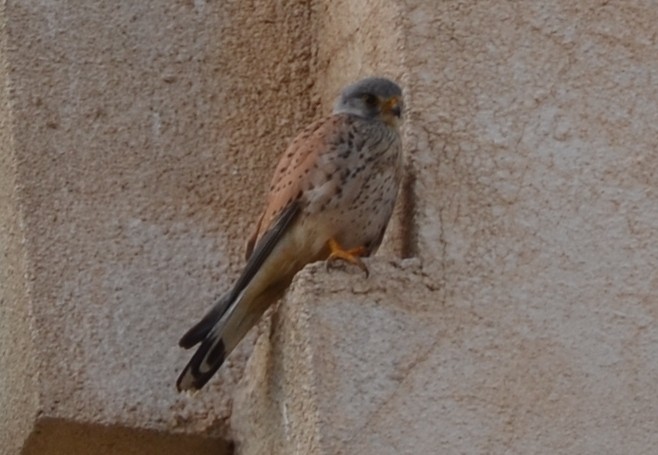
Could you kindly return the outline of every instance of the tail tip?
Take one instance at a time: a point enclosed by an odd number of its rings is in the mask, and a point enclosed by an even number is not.
[[[176,387],[179,392],[188,391],[192,392],[200,390],[212,377],[219,369],[224,362],[225,356],[225,346],[223,340],[219,339],[215,344],[212,339],[206,339],[198,349],[190,361],[184,369],[176,381]]]
[[[187,368],[179,377],[176,382],[176,388],[179,393],[185,392],[189,392],[193,393],[199,390],[199,389],[194,378]]]

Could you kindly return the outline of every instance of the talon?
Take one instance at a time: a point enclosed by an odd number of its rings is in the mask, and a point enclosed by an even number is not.
[[[327,270],[331,264],[338,260],[342,260],[349,263],[357,266],[365,272],[366,278],[369,276],[369,270],[365,263],[361,260],[361,256],[367,255],[368,251],[365,247],[361,246],[348,250],[344,250],[333,238],[329,240],[328,245],[330,249],[330,254],[326,262]]]

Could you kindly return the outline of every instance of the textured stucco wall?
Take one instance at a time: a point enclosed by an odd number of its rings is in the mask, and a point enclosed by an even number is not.
[[[176,394],[173,381],[191,354],[177,348],[177,338],[206,310],[214,295],[225,290],[243,262],[243,244],[257,215],[272,166],[290,136],[314,116],[311,64],[311,30],[304,26],[311,11],[306,1],[138,2],[38,1],[3,4],[3,71],[9,96],[3,104],[2,187],[3,258],[2,278],[14,274],[3,287],[3,336],[2,366],[9,365],[3,402],[22,426],[18,433],[13,424],[1,425],[0,439],[19,445],[30,430],[29,450],[60,447],[67,454],[66,442],[49,441],[59,435],[87,435],[90,441],[113,440],[104,429],[116,427],[115,440],[139,441],[141,433],[128,435],[121,428],[141,428],[163,432],[202,434],[199,438],[225,436],[232,388],[241,371],[248,342],[230,361],[236,368],[226,368],[199,399]],[[198,447],[186,440],[168,439],[166,445],[185,453]],[[33,319],[26,318],[28,305],[22,286],[28,286]],[[37,371],[39,379],[32,392],[40,401],[25,392]],[[20,225],[14,196],[19,199],[24,224]],[[157,437],[146,436],[142,445],[152,447]],[[71,424],[68,433],[51,429]],[[38,418],[38,428],[25,424]]]
[[[30,355],[33,351],[31,332],[31,308],[26,279],[26,260],[24,246],[23,225],[17,188],[16,169],[16,156],[14,152],[13,119],[12,112],[8,108],[10,95],[8,79],[8,68],[4,53],[0,51],[0,407],[3,411],[0,420],[0,453],[17,453],[30,431],[31,426],[38,409],[37,378],[38,373],[34,356]],[[5,18],[0,15],[0,48],[4,49],[6,45],[4,31],[6,27]]]
[[[427,382],[433,382],[436,376],[422,368],[424,361],[443,344],[441,338],[457,338],[463,312],[444,313],[437,311],[437,297],[432,278],[424,274],[417,259],[396,260],[373,258],[367,261],[372,275],[366,281],[360,270],[347,269],[326,271],[324,264],[314,264],[300,273],[272,319],[270,330],[258,339],[254,353],[248,362],[244,380],[236,396],[231,422],[237,442],[238,453],[249,454],[436,453],[431,435],[421,435],[417,431],[424,424],[416,421],[413,409],[386,405],[407,393],[419,394],[422,385],[409,386],[406,382],[417,374]],[[404,441],[419,450],[411,452],[396,452],[394,448]],[[391,420],[402,426],[403,437],[397,434]],[[427,443],[415,440],[420,436],[427,439]]]
[[[658,12],[650,2],[350,1],[156,2],[69,2],[39,0],[3,5],[0,185],[0,240],[2,247],[0,325],[0,403],[13,417],[0,425],[0,447],[15,454],[28,436],[26,453],[84,453],[90,443],[101,453],[212,453],[226,449],[222,438],[236,436],[241,453],[592,453],[653,453],[657,442],[658,312],[658,144],[657,45],[654,34]],[[380,258],[372,260],[373,276],[366,282],[360,273],[311,267],[299,277],[270,324],[262,324],[255,352],[243,374],[248,342],[209,386],[195,397],[175,395],[173,381],[189,356],[175,346],[180,334],[230,282],[242,264],[242,245],[261,203],[273,163],[293,133],[326,110],[341,85],[369,73],[389,75],[403,82],[408,109],[403,135],[412,173]],[[418,258],[399,262],[385,256],[417,254]]]
[[[410,188],[416,218],[409,231],[421,268],[388,266],[385,259],[376,260],[373,277],[365,283],[359,274],[326,273],[317,267],[303,273],[285,300],[268,336],[259,339],[248,378],[232,417],[243,453],[260,453],[253,440],[263,440],[280,453],[348,454],[477,453],[654,453],[658,442],[658,399],[655,393],[658,375],[658,271],[658,98],[654,76],[658,71],[658,46],[654,35],[658,12],[650,2],[554,2],[408,1],[395,3],[401,12],[403,68],[409,109],[405,129],[406,146],[415,178]],[[279,425],[277,436],[266,433],[277,426],[252,422],[262,412]],[[376,37],[364,19],[358,33]],[[347,39],[354,54],[360,57],[359,45]],[[397,48],[382,58],[398,59]]]
[[[650,2],[560,2],[409,2],[408,59],[414,94],[413,134],[418,183],[419,254],[425,267],[439,280],[444,304],[472,310],[473,318],[459,343],[464,356],[456,365],[471,373],[465,380],[450,382],[451,400],[462,412],[428,414],[442,421],[440,437],[464,436],[462,444],[453,439],[456,448],[477,447],[480,452],[652,453],[658,442],[658,402],[654,392],[658,370],[658,305],[658,139],[658,94],[654,75],[658,70],[655,28],[658,12]],[[465,429],[459,418],[475,424]]]

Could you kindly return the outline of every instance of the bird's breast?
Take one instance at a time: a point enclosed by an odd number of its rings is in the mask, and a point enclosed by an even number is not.
[[[328,164],[322,180],[306,191],[306,202],[305,215],[307,228],[313,238],[313,248],[322,248],[329,238],[334,238],[346,249],[370,245],[377,246],[392,214],[400,183],[401,173],[401,148],[398,135],[379,131],[378,134],[370,134],[371,140],[362,142],[361,147],[347,153],[343,151],[340,155],[324,157]]]

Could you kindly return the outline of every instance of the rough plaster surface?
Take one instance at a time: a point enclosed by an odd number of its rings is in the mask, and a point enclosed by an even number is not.
[[[356,453],[380,453],[376,451],[350,451],[360,435],[368,436],[378,420],[385,416],[379,414],[387,402],[404,391],[402,385],[418,363],[440,344],[442,338],[451,339],[460,325],[435,310],[438,303],[431,278],[423,274],[416,259],[405,260],[401,263],[372,258],[368,263],[372,276],[366,280],[361,270],[350,268],[326,271],[323,264],[310,265],[296,277],[293,286],[273,317],[270,331],[259,339],[235,401],[232,424],[238,443],[238,454],[276,453],[315,454]]]
[[[230,420],[242,453],[323,454],[346,453],[654,453],[658,441],[657,386],[658,210],[658,99],[654,74],[658,70],[657,11],[650,2],[349,1],[224,2],[66,2],[40,0],[3,5],[0,185],[0,280],[0,404],[12,417],[0,422],[2,452],[85,453],[89,443],[108,453],[206,453],[225,452],[232,393],[238,391]],[[342,84],[372,72],[393,77],[404,83],[408,112],[404,133],[412,174],[381,253],[420,257],[403,263],[374,258],[370,280],[352,270],[325,272],[316,265],[303,272],[256,344],[256,351],[243,375],[248,342],[204,392],[194,397],[174,395],[173,380],[188,357],[174,342],[235,275],[242,262],[242,243],[257,212],[273,164],[289,136],[324,111]]]
[[[314,267],[298,279],[273,322],[270,336],[260,338],[232,418],[242,453],[330,454],[501,453],[654,453],[658,442],[658,379],[658,271],[658,154],[658,98],[653,75],[658,69],[658,46],[654,34],[658,11],[648,2],[455,2],[396,1],[403,18],[403,60],[409,109],[404,135],[416,181],[411,185],[416,216],[411,232],[422,268],[409,270],[379,264],[368,283],[356,274],[326,274]],[[369,34],[366,20],[359,33]],[[265,415],[271,424],[255,420]]]
[[[306,1],[138,2],[39,1],[11,2],[2,6],[3,71],[2,164],[2,352],[2,404],[11,417],[0,426],[0,453],[14,453],[31,431],[28,447],[60,446],[65,453],[78,453],[80,441],[53,441],[61,435],[86,435],[88,443],[127,434],[125,428],[149,429],[156,433],[130,433],[133,450],[151,446],[159,433],[185,433],[207,439],[225,437],[232,390],[244,364],[248,342],[200,398],[176,394],[173,381],[191,354],[177,348],[177,338],[206,310],[215,294],[224,291],[241,267],[244,241],[260,206],[272,166],[291,135],[313,118],[310,30],[299,25],[307,22],[310,9]],[[224,445],[217,438],[214,451],[207,443],[201,453],[217,453]],[[198,444],[178,453],[197,453]],[[52,430],[71,424],[69,432]]]
[[[11,110],[0,109],[0,407],[3,411],[0,417],[0,453],[17,453],[28,435],[38,409],[37,382],[37,372],[34,356],[28,355],[33,352],[31,333],[31,309],[26,280],[26,260],[24,248],[23,225],[16,187],[16,159],[12,126],[13,121]],[[0,52],[0,106],[7,106],[9,97],[7,64],[4,54]],[[6,44],[2,39],[3,33],[0,37],[0,48],[4,48]],[[6,25],[0,17],[0,26],[3,31]]]
[[[565,2],[547,2],[408,2],[407,57],[413,97],[409,142],[418,174],[418,252],[429,274],[436,277],[446,304],[472,309],[475,318],[491,323],[490,332],[467,340],[478,375],[471,384],[481,386],[472,399],[477,413],[490,406],[504,415],[494,447],[515,452],[610,453],[653,453],[658,442],[658,401],[653,391],[658,383],[658,330],[656,326],[658,290],[658,195],[657,174],[658,93],[652,76],[658,69],[654,26],[658,11],[646,3]]]
[[[589,317],[547,305],[537,308],[504,298],[482,308],[443,298],[434,278],[414,259],[392,262],[383,258],[369,261],[372,273],[367,281],[358,270],[326,272],[321,264],[310,267],[300,274],[275,315],[270,332],[260,338],[235,402],[232,420],[240,454],[334,454],[499,453],[653,453],[657,443],[654,386],[658,369],[654,358],[658,334],[646,319],[638,329],[631,323],[623,325],[617,321],[630,316],[614,314],[599,324],[594,317],[607,314],[604,309]]]

